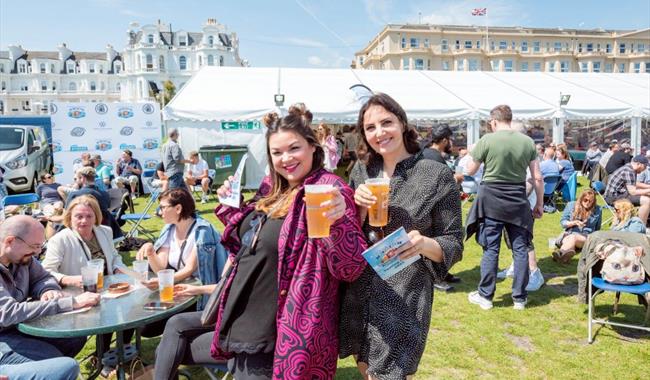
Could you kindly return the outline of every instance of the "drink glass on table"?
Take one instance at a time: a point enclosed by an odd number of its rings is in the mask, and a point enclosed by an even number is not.
[[[174,275],[175,271],[172,269],[167,269],[165,270],[161,270],[157,273],[158,277],[160,297],[160,302],[173,302],[173,297]]]
[[[95,266],[97,270],[97,288],[101,290],[104,286],[104,259],[94,259],[89,261],[89,265],[91,266]]]
[[[330,233],[330,220],[323,215],[328,209],[327,207],[321,207],[320,204],[333,198],[331,191],[333,190],[333,185],[305,185],[305,200],[307,211],[307,218],[308,238],[318,238],[329,237]]]
[[[89,292],[97,293],[97,279],[98,279],[96,266],[92,265],[88,265],[81,268],[81,272],[83,287],[84,291]]]
[[[390,179],[386,178],[374,178],[372,179],[368,179],[364,182],[368,188],[377,199],[377,200],[368,210],[369,224],[374,227],[382,227],[388,225],[388,211],[389,189]]]
[[[148,281],[148,261],[146,260],[137,260],[133,262],[133,270],[140,275],[140,280],[144,282]]]

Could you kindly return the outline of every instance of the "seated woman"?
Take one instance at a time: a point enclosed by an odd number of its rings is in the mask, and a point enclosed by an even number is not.
[[[615,224],[613,224],[611,230],[614,231],[623,231],[641,233],[646,233],[646,227],[642,220],[636,216],[636,209],[629,199],[620,199],[614,202],[615,216]]]
[[[558,146],[556,152],[556,161],[558,165],[560,174],[562,177],[559,187],[561,189],[564,184],[568,181],[571,176],[575,171],[573,164],[570,159],[569,153],[565,146]]]
[[[226,253],[219,243],[220,236],[210,223],[196,215],[195,202],[190,193],[184,188],[175,188],[164,192],[160,196],[160,206],[163,220],[166,224],[163,228],[159,238],[154,244],[148,243],[144,244],[136,254],[138,260],[147,260],[152,271],[157,272],[164,269],[175,269],[174,282],[178,283],[191,277],[198,278],[204,285],[217,283],[221,272],[224,267],[227,257]],[[146,337],[159,336],[163,331],[166,320],[145,326],[141,334]],[[207,294],[197,302],[195,310],[202,310],[208,298]],[[147,282],[147,287],[157,290],[159,285],[156,277]]]
[[[596,197],[595,192],[591,189],[587,189],[581,193],[577,201],[569,202],[564,211],[560,223],[564,229],[563,233],[556,243],[559,245],[559,250],[552,253],[553,260],[564,264],[568,263],[575,254],[577,249],[582,248],[587,238],[588,234],[600,230],[602,219],[602,210],[596,203]]]
[[[60,184],[54,181],[54,174],[47,173],[41,177],[42,183],[37,186],[36,193],[40,198],[40,206],[46,216],[54,215],[63,211],[64,201],[57,191]]]

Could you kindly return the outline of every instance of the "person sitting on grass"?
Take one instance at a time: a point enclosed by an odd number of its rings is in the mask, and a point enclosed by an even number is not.
[[[646,233],[646,227],[642,220],[636,216],[636,209],[630,200],[626,199],[620,199],[614,202],[615,216],[615,220],[616,224],[613,224],[611,230],[614,231],[623,231],[639,233]]]
[[[587,239],[587,235],[595,231],[600,230],[602,219],[602,210],[596,203],[596,197],[595,192],[591,189],[587,189],[581,193],[577,201],[569,202],[563,213],[560,223],[565,230],[555,244],[559,246],[559,250],[554,251],[552,255],[554,261],[564,264],[568,263],[573,255],[575,255],[577,249],[582,248]]]

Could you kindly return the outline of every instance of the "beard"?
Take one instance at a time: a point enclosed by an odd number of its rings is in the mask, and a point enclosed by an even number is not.
[[[31,263],[32,259],[32,255],[31,255],[23,257],[20,261],[19,264],[20,265],[29,265]]]
[[[452,145],[449,143],[447,143],[443,151],[448,155],[451,155],[452,151]]]

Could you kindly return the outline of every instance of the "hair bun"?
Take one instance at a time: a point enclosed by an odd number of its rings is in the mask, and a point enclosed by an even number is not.
[[[267,128],[271,128],[274,124],[278,122],[279,118],[279,115],[275,112],[270,112],[265,115],[264,116],[262,121]]]
[[[300,117],[305,125],[310,125],[313,118],[313,114],[309,111],[304,103],[295,103],[289,107],[288,114]]]

